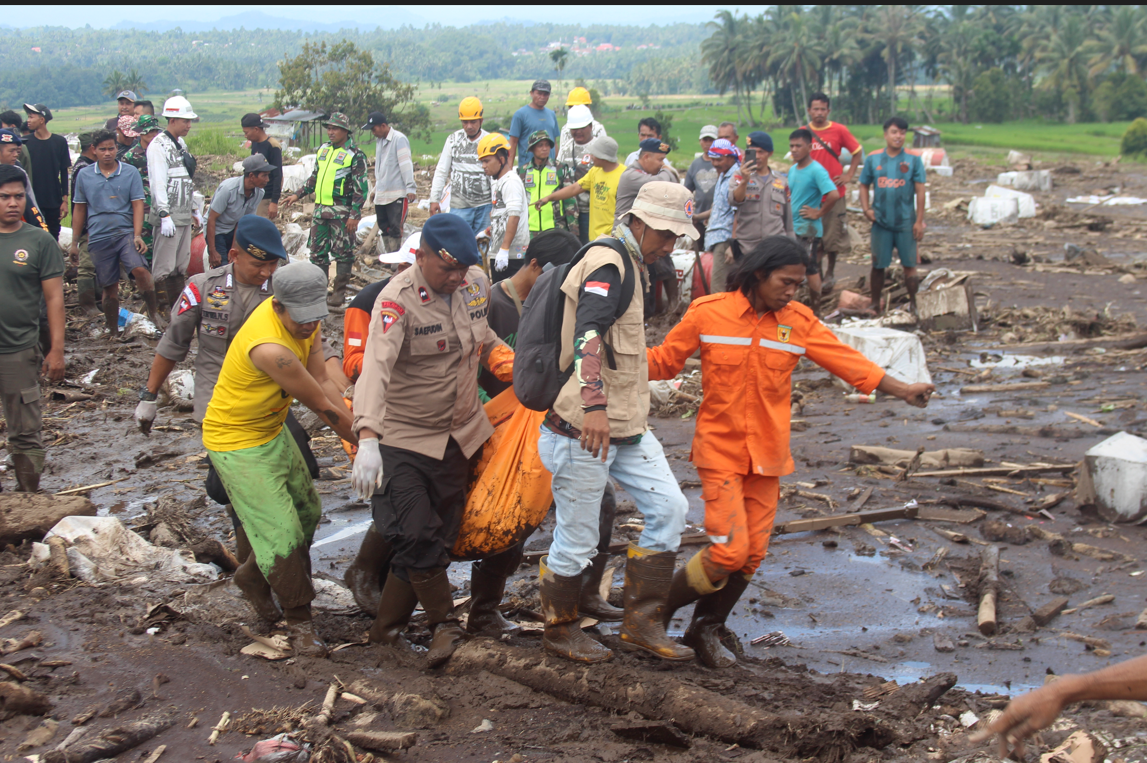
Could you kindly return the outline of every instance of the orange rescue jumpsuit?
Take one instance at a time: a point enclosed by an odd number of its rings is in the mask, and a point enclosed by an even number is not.
[[[795,471],[789,448],[791,409],[791,375],[802,355],[866,393],[877,388],[885,372],[854,349],[842,343],[807,307],[794,301],[781,310],[758,316],[746,296],[739,291],[716,294],[694,300],[678,325],[668,335],[661,346],[647,349],[649,380],[674,378],[700,346],[703,398],[697,417],[691,457],[699,473],[705,505],[705,529],[713,544],[704,551],[703,566],[714,582],[739,571],[751,576],[765,556],[779,498],[779,477]]]

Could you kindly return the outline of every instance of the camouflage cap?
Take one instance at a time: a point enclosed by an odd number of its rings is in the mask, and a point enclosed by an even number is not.
[[[542,141],[548,141],[553,149],[554,142],[546,130],[540,129],[530,134],[527,144],[527,150],[531,151],[536,145]]]
[[[134,130],[142,135],[154,131],[158,131],[163,129],[160,125],[156,116],[148,114],[144,114],[139,116],[135,123]]]
[[[332,126],[341,128],[348,132],[353,132],[349,118],[344,114],[340,112],[333,112],[323,123],[323,127]]]

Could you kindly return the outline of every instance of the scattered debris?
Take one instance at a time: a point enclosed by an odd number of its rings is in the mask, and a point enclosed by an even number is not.
[[[609,728],[616,735],[623,738],[643,742],[667,745],[687,749],[693,745],[689,738],[670,723],[662,721],[658,722],[644,721],[628,721],[621,723],[615,724]]]
[[[983,548],[981,554],[980,591],[980,598],[977,617],[977,621],[980,632],[986,636],[994,635],[997,630],[997,617],[996,604],[999,587],[999,547],[991,545]]]
[[[1088,450],[1084,459],[1079,482],[1076,491],[1076,501],[1080,504],[1094,505],[1105,520],[1120,523],[1147,523],[1147,440],[1124,432],[1119,432]]]

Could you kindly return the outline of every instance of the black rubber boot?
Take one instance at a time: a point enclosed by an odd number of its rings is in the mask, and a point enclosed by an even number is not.
[[[376,528],[372,523],[363,539],[356,557],[344,574],[344,583],[351,592],[360,609],[372,616],[378,615],[383,576],[389,568],[392,551],[391,545]]]
[[[644,650],[669,661],[686,661],[694,658],[693,649],[680,645],[667,636],[663,620],[667,599],[674,573],[676,552],[655,552],[630,544],[625,576],[625,609],[620,638],[627,648]]]
[[[402,636],[418,603],[418,598],[410,583],[402,580],[392,572],[387,577],[378,602],[378,612],[370,630],[369,639],[372,643],[379,643],[389,646],[402,646]]]
[[[240,565],[233,576],[233,580],[257,614],[260,619],[270,623],[277,622],[283,615],[273,598],[271,587],[257,564],[255,555],[249,553],[246,558]]]
[[[583,617],[593,618],[603,622],[619,622],[623,620],[624,610],[613,606],[601,595],[600,589],[606,566],[609,560],[613,524],[616,513],[616,495],[612,482],[607,481],[600,508],[599,527],[599,542],[596,555],[582,574],[583,585],[579,606],[579,614]]]
[[[331,284],[331,291],[327,297],[327,304],[331,312],[342,313],[345,309],[344,301],[347,286],[350,282],[353,266],[353,262],[336,261],[336,275]]]
[[[186,278],[184,274],[178,273],[170,275],[166,279],[166,295],[171,303],[165,309],[169,311],[175,308],[186,285]]]
[[[683,607],[719,590],[727,583],[723,580],[715,584],[710,581],[704,569],[703,562],[705,551],[704,549],[690,558],[686,565],[676,570],[669,588],[663,618],[663,623],[667,630],[676,611]]]
[[[509,550],[476,562],[472,565],[471,582],[471,597],[466,628],[468,633],[497,637],[518,632],[520,628],[504,618],[498,608],[504,595],[507,580],[519,566],[523,553],[523,544],[517,544]]]
[[[100,314],[96,304],[97,293],[94,279],[90,278],[79,278],[77,281],[78,305],[84,317],[93,317]]]
[[[459,644],[464,640],[465,636],[453,604],[453,594],[445,567],[411,573],[411,585],[427,616],[428,625],[433,634],[427,657],[428,666],[434,669],[446,663]]]
[[[554,574],[547,566],[548,557],[543,557],[540,563],[540,596],[545,625],[543,636],[543,646],[545,651],[576,662],[593,663],[603,662],[612,658],[612,651],[584,633],[580,626],[581,618],[577,610],[582,588],[582,575],[567,577]]]
[[[37,468],[36,464],[30,456],[24,453],[12,453],[11,458],[17,483],[16,492],[35,493],[39,492],[40,472]]]
[[[325,644],[317,635],[314,629],[310,604],[307,604],[288,609],[284,612],[287,622],[287,632],[292,651],[295,655],[316,658],[324,658],[328,656],[328,650]]]
[[[737,663],[736,653],[722,642],[738,645],[737,637],[725,624],[730,612],[749,584],[750,577],[740,573],[735,573],[725,580],[723,588],[700,598],[695,608],[692,621],[684,636],[684,642],[695,651],[701,662],[711,668],[729,668]]]

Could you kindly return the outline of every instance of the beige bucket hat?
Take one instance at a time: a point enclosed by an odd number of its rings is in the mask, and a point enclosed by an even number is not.
[[[668,230],[679,236],[688,236],[697,240],[702,236],[692,222],[694,201],[692,193],[682,185],[670,182],[654,181],[646,184],[639,191],[630,212],[654,230]]]

